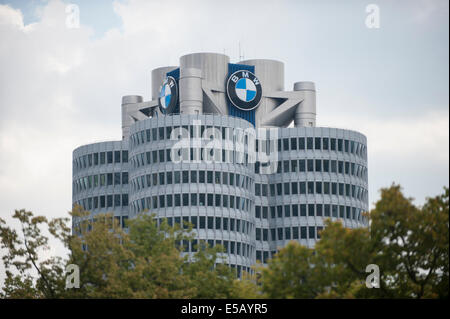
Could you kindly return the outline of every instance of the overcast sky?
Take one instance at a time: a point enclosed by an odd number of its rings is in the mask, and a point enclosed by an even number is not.
[[[449,9],[447,0],[362,1],[149,1],[141,0],[119,1],[16,1],[0,0],[0,217],[5,219],[16,209],[24,208],[49,217],[65,216],[71,208],[72,180],[72,150],[80,145],[105,140],[121,139],[121,96],[139,94],[150,100],[152,68],[178,64],[180,55],[202,51],[225,53],[236,63],[239,59],[239,42],[245,59],[262,58],[276,59],[285,62],[285,87],[290,90],[296,81],[315,81],[317,89],[317,125],[358,130],[367,136],[369,161],[369,200],[371,204],[379,198],[378,190],[395,182],[402,185],[406,194],[415,198],[417,204],[423,203],[425,198],[442,192],[442,187],[449,184],[449,33]],[[380,11],[380,28],[367,28],[366,23],[366,5],[377,4]],[[79,5],[80,28],[68,28],[66,8],[70,2]]]

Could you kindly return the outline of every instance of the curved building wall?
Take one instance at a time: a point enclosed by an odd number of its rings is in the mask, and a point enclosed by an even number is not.
[[[179,164],[172,161],[171,149],[180,140],[170,138],[177,128],[184,129],[184,137],[194,137],[215,129],[216,137],[236,129],[246,130],[252,126],[244,120],[227,116],[215,115],[172,115],[140,121],[130,128],[130,181],[131,185],[130,206],[130,216],[132,217],[141,212],[148,211],[156,214],[158,219],[167,218],[169,224],[188,222],[193,224],[197,239],[189,243],[183,243],[186,254],[194,252],[199,239],[212,245],[222,244],[225,248],[225,262],[236,268],[239,273],[243,269],[249,271],[255,260],[256,253],[255,248],[254,195],[254,174],[253,165],[244,163],[240,164],[233,162],[227,163],[218,158],[225,154],[217,150],[210,163],[202,159],[200,153],[195,153],[193,145],[187,146],[184,159]],[[227,150],[227,155],[236,156]],[[191,125],[197,120],[199,125]],[[243,152],[239,155],[245,156]]]
[[[112,213],[122,226],[128,217],[129,208],[128,204],[129,196],[129,184],[128,141],[112,141],[110,142],[105,142],[90,144],[79,147],[73,151],[73,192],[72,199],[73,205],[80,205],[86,210],[91,211],[91,218],[100,213]],[[74,225],[79,222],[75,217],[73,223]]]
[[[320,231],[324,228],[324,219],[341,220],[345,227],[353,228],[367,226],[367,222],[361,213],[368,210],[367,148],[366,137],[360,133],[341,129],[314,127],[278,128],[279,139],[277,144],[278,156],[276,173],[268,175],[255,174],[255,222],[256,258],[264,263],[281,247],[285,246],[290,240],[295,240],[306,246],[312,247],[320,237]]]
[[[130,217],[145,211],[155,212],[158,218],[167,218],[170,224],[186,221],[193,223],[197,238],[193,243],[184,243],[186,253],[194,252],[197,240],[205,240],[212,245],[221,244],[226,248],[226,261],[239,269],[248,269],[257,259],[265,263],[277,250],[291,240],[295,240],[311,248],[319,238],[324,225],[324,219],[341,220],[346,227],[353,228],[368,225],[361,212],[368,211],[368,195],[366,138],[362,134],[348,130],[315,127],[277,128],[277,139],[274,147],[277,151],[276,171],[271,174],[260,174],[260,163],[247,163],[248,150],[243,153],[244,163],[234,160],[228,161],[223,158],[236,159],[236,154],[227,151],[215,157],[212,163],[206,163],[201,158],[197,163],[192,142],[184,146],[187,150],[183,161],[177,164],[172,161],[171,149],[179,140],[171,140],[169,135],[177,128],[184,128],[184,137],[193,137],[209,128],[217,129],[220,148],[228,141],[234,141],[232,130],[247,130],[253,128],[247,121],[229,116],[215,115],[171,115],[137,122],[131,127],[130,146]]]
[[[312,248],[319,238],[325,219],[340,220],[348,228],[364,227],[368,225],[362,213],[368,210],[367,140],[365,136],[355,131],[331,128],[316,127],[316,95],[314,82],[296,82],[292,91],[284,91],[284,67],[282,62],[271,60],[248,60],[230,65],[227,55],[207,53],[195,53],[181,56],[179,66],[159,68],[152,71],[152,101],[146,101],[140,96],[125,96],[122,100],[122,140],[85,145],[73,150],[73,203],[91,212],[89,219],[100,213],[112,212],[124,228],[126,218],[132,218],[141,213],[155,213],[158,220],[167,219],[170,224],[189,222],[194,225],[195,239],[191,242],[182,242],[184,254],[193,254],[200,239],[212,246],[219,244],[225,247],[224,259],[240,274],[242,270],[248,270],[258,259],[264,263],[292,239]],[[231,75],[240,71],[235,80],[249,76],[248,71],[254,72],[255,90],[261,92],[256,108],[244,111],[248,105],[244,99],[231,101],[229,92],[238,96],[238,86],[230,85]],[[173,102],[178,113],[161,112],[160,92],[163,98]],[[171,89],[159,92],[160,85],[168,75],[174,75],[176,82]],[[271,170],[267,171],[267,163],[261,154],[268,150]],[[235,103],[244,108],[234,110]],[[74,227],[80,221],[73,218]],[[286,127],[293,123],[295,127]]]

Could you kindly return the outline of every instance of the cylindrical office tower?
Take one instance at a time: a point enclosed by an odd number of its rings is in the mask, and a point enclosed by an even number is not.
[[[255,239],[253,182],[254,178],[253,165],[243,162],[229,162],[224,159],[246,154],[242,153],[237,155],[230,150],[223,150],[222,146],[227,141],[232,143],[233,131],[237,129],[244,130],[250,128],[250,124],[244,120],[220,115],[174,115],[150,119],[138,122],[132,128],[130,139],[130,194],[131,217],[146,211],[156,214],[158,219],[167,218],[169,224],[188,222],[193,224],[198,239],[183,244],[185,253],[194,253],[199,240],[203,240],[211,245],[224,245],[226,262],[236,269],[238,275],[243,270],[250,271],[250,267],[255,263]],[[178,140],[170,140],[171,134],[194,138],[199,134],[207,134],[209,130],[214,133],[220,144],[215,145],[211,159],[207,159],[201,148],[193,148],[190,144],[177,146]],[[179,148],[182,158],[174,158],[178,153]]]
[[[96,214],[107,213],[112,213],[123,227],[129,215],[129,185],[128,140],[120,141],[103,142],[81,146],[73,151],[73,166],[72,201],[74,205],[80,205],[86,210],[91,212],[91,218],[95,218]],[[74,218],[72,223],[75,225],[81,221]]]
[[[171,225],[191,222],[196,236],[194,240],[182,243],[183,254],[194,254],[200,241],[225,247],[225,262],[235,269],[237,275],[249,270],[259,260],[265,263],[292,239],[311,248],[318,241],[326,219],[341,221],[348,228],[369,226],[363,212],[368,211],[367,139],[364,135],[355,131],[332,128],[316,127],[316,88],[313,82],[296,82],[292,91],[284,91],[284,66],[282,62],[271,60],[248,60],[230,64],[227,55],[211,53],[194,53],[180,57],[180,66],[163,67],[152,70],[152,100],[145,102],[141,96],[125,96],[122,100],[123,141],[96,143],[79,147],[73,151],[73,203],[91,212],[91,220],[99,213],[112,212],[121,223],[140,214],[154,214],[159,221],[166,218]],[[74,234],[79,220],[73,218]]]

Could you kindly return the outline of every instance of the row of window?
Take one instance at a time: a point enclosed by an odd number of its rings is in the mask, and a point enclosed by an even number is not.
[[[83,207],[83,209],[89,211],[94,209],[111,208],[115,208],[128,206],[128,194],[116,194],[112,195],[103,195],[91,197],[80,200],[75,203]]]
[[[94,166],[107,164],[120,163],[128,163],[128,151],[110,151],[95,153],[87,154],[80,157],[74,160],[74,165],[76,169],[82,169]]]
[[[114,173],[109,173],[92,175],[83,177],[74,181],[74,188],[75,192],[79,192],[93,188],[106,186],[110,186],[127,185],[128,183],[128,172],[118,172]]]
[[[134,212],[138,213],[147,210],[162,208],[195,206],[206,207],[219,207],[235,209],[247,212],[251,212],[252,206],[251,201],[247,198],[231,195],[211,194],[199,193],[201,194],[193,193],[191,194],[169,194],[142,198],[131,203]]]
[[[177,184],[207,183],[210,184],[226,185],[238,187],[245,189],[250,190],[252,186],[252,180],[247,176],[236,173],[213,171],[185,171],[163,172],[143,175],[132,180],[132,186],[135,191],[148,187],[157,186]]]
[[[295,159],[291,160],[285,160],[277,162],[277,169],[276,173],[307,172],[314,172],[335,173],[349,175],[358,177],[362,179],[367,179],[367,169],[365,166],[355,163],[347,161],[343,161],[323,159]],[[255,173],[261,173],[261,163],[256,161],[255,166]]]
[[[214,148],[210,149],[194,148],[180,148],[175,150],[177,158],[176,163],[199,163],[203,162],[212,163],[230,163],[248,165],[248,153],[240,152],[233,150],[229,150]],[[171,149],[162,149],[160,150],[156,150],[144,152],[131,157],[130,161],[133,168],[138,168],[145,165],[168,163],[172,162]]]
[[[300,137],[294,137],[290,138],[285,138],[278,140],[278,151],[303,150],[317,150],[334,151],[352,154],[360,157],[364,159],[366,158],[366,146],[363,144],[355,141],[344,139],[339,138],[321,137],[306,137],[308,138]]]
[[[307,239],[320,239],[320,231],[324,228],[321,226],[296,226],[292,227],[288,227],[266,228],[256,228],[256,241],[273,241]]]
[[[112,218],[114,218],[117,224],[118,225],[122,228],[127,228],[128,226],[127,224],[128,216],[115,216]],[[82,235],[81,228],[80,229],[81,225],[83,222],[74,222],[73,225],[73,231],[74,235]],[[97,221],[97,217],[92,219],[86,220],[86,230],[91,232],[92,228],[92,223]]]
[[[255,218],[260,219],[269,219],[269,211],[271,219],[287,217],[309,216],[314,217],[333,217],[351,220],[364,221],[364,217],[362,214],[363,210],[359,208],[344,205],[324,204],[294,204],[290,205],[264,206],[255,205]]]
[[[270,191],[270,196],[295,195],[317,194],[345,196],[363,201],[367,199],[368,191],[363,187],[347,183],[312,181],[305,182],[288,182],[273,184],[263,184],[255,183],[255,196],[269,196],[269,189]]]
[[[271,149],[271,144],[277,141],[277,147],[278,151],[301,150],[319,150],[343,152],[356,155],[362,158],[366,158],[367,154],[367,150],[365,145],[356,141],[341,138],[323,137],[293,137],[274,140],[263,140],[255,139],[255,150],[264,149]],[[173,127],[163,127],[148,129],[135,133],[130,136],[131,145],[136,146],[142,144],[160,140],[170,140]],[[184,132],[176,134],[191,138],[198,137],[205,137],[209,140],[209,136],[205,136],[205,129],[211,129],[214,127],[201,125],[196,127],[187,125],[181,127]],[[207,135],[213,135],[215,139],[220,139],[233,141],[235,139],[233,134],[236,130],[234,128],[220,127],[216,127],[214,133]],[[248,145],[247,134],[244,139],[244,145]],[[196,129],[200,129],[199,133]]]
[[[181,217],[177,216],[178,217],[166,217],[158,219],[159,224],[163,219],[167,219],[168,225],[172,226],[176,224],[182,225],[185,229],[187,224],[191,224],[194,230],[203,229],[226,231],[242,233],[249,235],[254,230],[254,225],[247,221],[236,218],[221,217],[207,216],[185,216]]]
[[[255,248],[250,245],[245,243],[225,240],[207,240],[208,246],[212,247],[220,245],[225,249],[223,253],[232,255],[241,256],[247,258],[252,258]],[[181,250],[183,252],[190,253],[194,253],[198,251],[198,240],[194,240],[190,241],[186,240],[178,241],[177,240],[176,244]]]

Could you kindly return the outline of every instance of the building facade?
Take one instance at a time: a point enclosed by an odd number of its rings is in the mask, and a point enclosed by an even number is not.
[[[125,227],[126,220],[142,213],[154,213],[159,220],[166,219],[169,224],[188,222],[192,224],[197,237],[193,241],[182,243],[185,254],[195,253],[199,241],[204,241],[212,245],[223,244],[225,261],[239,273],[246,271],[258,260],[264,263],[281,247],[293,239],[311,248],[319,238],[325,219],[341,220],[345,226],[351,228],[368,226],[362,213],[368,210],[367,138],[358,132],[334,128],[316,127],[315,85],[311,82],[296,82],[292,91],[284,91],[284,64],[273,60],[247,60],[232,65],[226,55],[211,53],[196,53],[180,57],[180,66],[164,67],[152,70],[152,100],[144,102],[142,96],[125,96],[122,100],[122,141],[98,143],[78,147],[73,153],[73,204],[79,204],[92,213],[91,218],[100,213],[113,212],[116,219]],[[80,221],[73,219],[74,226]]]

